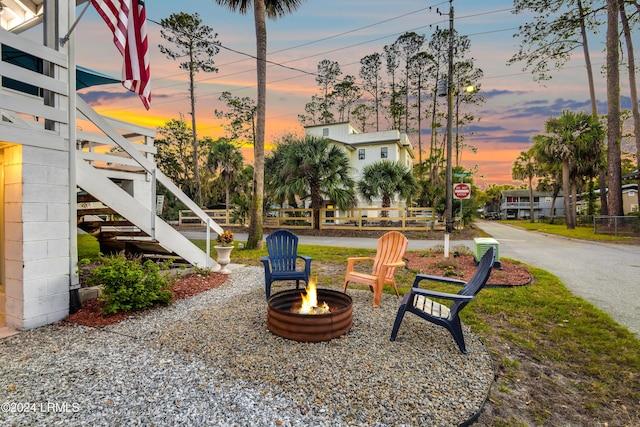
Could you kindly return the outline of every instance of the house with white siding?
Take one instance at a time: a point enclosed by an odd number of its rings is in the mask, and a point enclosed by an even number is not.
[[[369,132],[362,133],[349,122],[336,123],[305,126],[305,132],[307,136],[323,137],[344,148],[350,159],[350,164],[354,171],[353,178],[357,183],[365,166],[383,160],[404,163],[407,167],[412,168],[415,156],[411,142],[406,134],[396,130]],[[369,207],[368,203],[358,196],[358,207]],[[381,207],[381,200],[374,200],[371,207]],[[395,201],[394,207],[405,207],[404,202]]]

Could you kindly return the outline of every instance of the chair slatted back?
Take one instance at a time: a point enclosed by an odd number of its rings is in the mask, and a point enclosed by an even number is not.
[[[378,239],[377,253],[375,258],[372,273],[374,275],[378,275],[380,268],[383,264],[402,261],[408,245],[408,240],[402,233],[395,231],[387,233]],[[387,271],[387,275],[386,279],[392,279],[396,270],[392,269]]]
[[[290,231],[284,229],[280,229],[272,233],[266,238],[266,242],[272,269],[275,272],[293,271],[296,267],[298,240],[298,237]]]
[[[491,273],[494,262],[495,251],[495,247],[490,247],[482,257],[478,265],[478,267],[474,275],[458,293],[458,294],[468,296],[475,296],[486,284]],[[463,302],[457,301],[450,308],[451,315],[453,316],[468,304],[468,301]]]

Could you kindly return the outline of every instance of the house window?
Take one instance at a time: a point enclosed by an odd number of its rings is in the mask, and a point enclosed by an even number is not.
[[[383,159],[389,158],[388,157],[388,147],[381,147],[380,157]]]
[[[358,159],[360,160],[364,160],[365,158],[365,149],[359,149],[358,152]]]
[[[329,128],[323,128],[322,131],[322,135],[325,137],[329,136]]]

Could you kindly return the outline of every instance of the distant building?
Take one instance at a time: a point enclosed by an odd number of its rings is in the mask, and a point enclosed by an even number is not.
[[[638,184],[626,184],[622,186],[622,193],[623,211],[625,215],[630,214],[628,213],[638,212]],[[583,200],[578,202],[577,208],[579,213],[586,210],[586,205],[585,194],[582,195]],[[598,189],[593,192],[598,196],[597,199],[596,204],[598,207],[600,206],[599,199],[600,190]]]
[[[354,170],[353,179],[359,182],[364,167],[377,161],[386,160],[394,162],[401,162],[411,169],[415,156],[412,145],[407,135],[397,130],[393,130],[363,133],[358,130],[349,122],[339,122],[341,123],[323,124],[305,126],[306,136],[323,137],[344,148],[349,156],[351,166]],[[370,205],[358,196],[358,207],[367,207]],[[397,203],[397,199],[391,207],[405,207],[404,201]],[[372,207],[381,207],[381,200],[373,200]]]
[[[530,200],[529,190],[523,189],[507,190],[501,192],[500,201],[500,219],[530,219],[530,208],[532,203],[534,210],[534,219],[538,219],[544,217],[564,215],[564,199],[561,194],[556,198],[554,208],[552,213],[553,196],[551,192],[547,192],[533,191],[533,201]]]

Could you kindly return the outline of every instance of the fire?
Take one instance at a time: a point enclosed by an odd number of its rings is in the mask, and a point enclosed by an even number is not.
[[[323,302],[321,306],[318,306],[317,295],[316,283],[314,281],[310,281],[306,289],[306,295],[301,293],[302,303],[298,313],[303,314],[322,314],[329,313],[330,309],[327,303]]]

